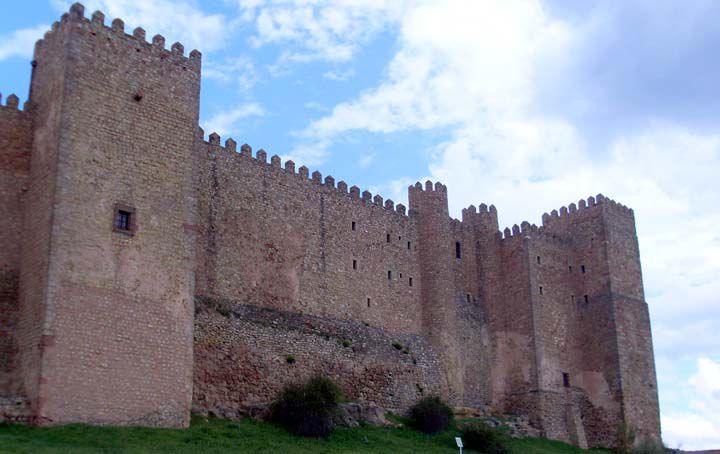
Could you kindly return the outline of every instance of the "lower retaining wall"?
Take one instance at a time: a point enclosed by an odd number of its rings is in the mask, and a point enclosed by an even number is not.
[[[402,413],[424,395],[433,394],[447,395],[447,381],[436,355],[422,336],[395,334],[354,321],[335,319],[267,309],[198,297],[196,301],[194,386],[193,407],[198,412],[212,411],[226,417],[238,417],[257,407],[271,403],[286,384],[306,380],[315,374],[327,375],[341,385],[348,399]]]

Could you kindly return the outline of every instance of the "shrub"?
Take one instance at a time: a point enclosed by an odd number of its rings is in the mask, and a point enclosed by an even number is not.
[[[286,362],[289,364],[293,364],[297,361],[296,360],[294,356],[295,355],[287,355],[286,358]]]
[[[445,429],[452,422],[454,417],[452,409],[437,396],[430,396],[422,399],[410,409],[411,426],[417,430],[430,434],[437,433]]]
[[[505,445],[506,439],[505,435],[498,429],[494,428],[483,422],[478,421],[466,424],[461,430],[464,444],[466,448],[488,454],[506,454],[509,452]]]
[[[401,343],[397,341],[394,341],[393,340],[392,345],[396,350],[402,350],[403,347]]]
[[[337,410],[338,405],[343,393],[337,384],[325,377],[318,376],[313,378],[306,384],[294,384],[286,387],[277,401],[271,405],[271,419],[289,431],[299,436],[310,437],[326,437],[332,429],[332,417]]]

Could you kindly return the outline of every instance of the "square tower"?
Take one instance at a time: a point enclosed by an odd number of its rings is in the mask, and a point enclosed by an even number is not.
[[[140,27],[128,36],[120,19],[105,27],[102,12],[85,19],[83,7],[76,3],[36,46],[30,100],[34,110],[34,136],[28,189],[24,205],[23,259],[21,264],[18,342],[23,384],[39,424],[82,422],[97,424],[187,426],[192,395],[195,229],[195,197],[193,189],[193,161],[198,119],[201,57],[196,50],[186,57],[179,42],[166,51],[163,37],[155,36],[150,44]]]

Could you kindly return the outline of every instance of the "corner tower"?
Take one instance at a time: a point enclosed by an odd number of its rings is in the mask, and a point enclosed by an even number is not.
[[[88,20],[81,5],[75,4],[35,47],[30,97],[35,121],[28,193],[25,198],[23,253],[20,283],[20,315],[18,334],[23,384],[38,424],[75,423],[187,426],[192,395],[195,198],[193,191],[193,152],[197,134],[201,56],[196,50],[186,57],[179,42],[166,51],[161,35],[147,42],[143,28],[126,35],[123,22],[116,18],[108,28],[102,13],[97,12]]]
[[[543,216],[543,230],[560,240],[562,255],[556,255],[554,270],[551,252],[536,242],[534,255],[548,256],[548,263],[531,267],[533,284],[546,286],[545,296],[535,295],[537,360],[539,365],[539,386],[546,416],[559,409],[558,399],[565,390],[565,399],[573,398],[581,414],[580,421],[590,446],[613,446],[617,423],[623,422],[636,429],[640,435],[659,438],[660,426],[656,376],[648,307],[644,295],[638,244],[633,211],[603,196],[599,195]],[[553,328],[562,320],[567,332],[561,335]],[[583,397],[585,404],[576,398]]]
[[[609,291],[613,305],[620,377],[622,390],[622,401],[623,417],[627,424],[636,428],[642,435],[660,438],[659,404],[651,329],[648,306],[645,300],[637,235],[633,210],[605,198],[603,205],[606,234],[607,257],[609,272]]]

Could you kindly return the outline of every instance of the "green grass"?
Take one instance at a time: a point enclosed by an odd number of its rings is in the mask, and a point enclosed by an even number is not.
[[[390,428],[362,427],[355,429],[337,428],[327,440],[318,440],[297,438],[271,424],[247,419],[239,422],[193,417],[191,427],[185,430],[136,428],[94,427],[83,425],[73,425],[54,427],[31,427],[16,425],[0,425],[0,453],[218,453],[222,452],[253,453],[440,453],[450,454],[458,452],[453,439],[459,432],[454,428],[433,436],[424,435],[408,428]],[[565,444],[541,439],[525,439],[510,441],[511,452],[519,454],[535,453],[540,454],[600,453],[605,451],[583,451]]]

